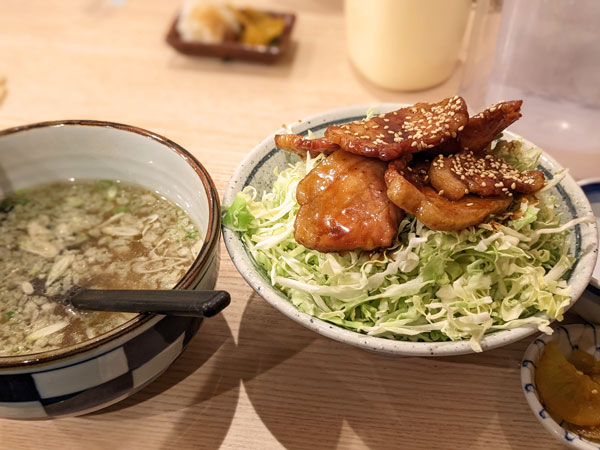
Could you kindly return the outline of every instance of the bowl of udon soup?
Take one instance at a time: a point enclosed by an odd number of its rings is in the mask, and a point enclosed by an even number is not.
[[[33,124],[0,131],[0,417],[20,419],[49,418],[87,413],[105,407],[129,396],[154,380],[180,355],[201,324],[201,318],[109,312],[84,312],[72,307],[67,299],[78,288],[110,289],[211,289],[215,286],[219,263],[220,209],[217,191],[207,171],[192,155],[174,142],[146,130],[108,122],[71,120]]]

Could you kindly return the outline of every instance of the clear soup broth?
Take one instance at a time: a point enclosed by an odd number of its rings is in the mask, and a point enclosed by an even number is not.
[[[200,251],[203,241],[200,231],[183,210],[163,197],[144,187],[108,180],[51,183],[17,191],[0,201],[0,356],[12,356],[51,350],[83,342],[117,327],[129,320],[134,314],[77,311],[68,304],[68,297],[77,287],[115,289],[171,289],[186,272]]]

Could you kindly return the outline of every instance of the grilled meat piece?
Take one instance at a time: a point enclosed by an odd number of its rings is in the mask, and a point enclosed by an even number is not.
[[[432,186],[450,200],[457,200],[470,193],[486,197],[502,195],[511,196],[515,193],[531,194],[538,191],[544,186],[545,178],[543,173],[538,170],[534,170],[523,172],[517,170],[505,161],[490,154],[479,156],[470,151],[466,151],[447,156],[440,155],[434,159],[429,170],[429,179]]]
[[[325,139],[338,145],[343,149],[349,152],[388,161],[395,159],[403,155],[418,152],[435,147],[453,138],[465,127],[468,117],[466,103],[460,96],[445,99],[438,103],[420,103],[388,113],[362,120],[340,125],[330,125],[325,132]]]
[[[478,114],[470,118],[462,131],[458,134],[458,139],[461,149],[466,151],[479,152],[483,151],[498,135],[502,131],[521,117],[520,109],[522,104],[522,100],[516,100],[497,103]]]
[[[321,153],[330,154],[339,149],[338,145],[328,141],[323,138],[308,139],[298,135],[292,134],[275,135],[275,145],[281,149],[295,153],[302,157],[304,159],[307,153],[309,153],[311,157],[316,157]]]
[[[391,201],[403,210],[417,217],[423,224],[432,229],[441,231],[458,230],[481,223],[491,214],[499,213],[505,211],[513,200],[507,196],[488,197],[484,198],[474,195],[467,195],[456,201],[449,200],[434,189],[423,182],[426,178],[419,169],[410,171],[404,162],[391,161],[385,173],[385,180],[387,187],[387,194]]]
[[[326,158],[316,167],[298,184],[296,195],[300,206],[295,223],[295,240],[308,248],[324,252],[363,250],[371,250],[381,247],[389,247],[397,235],[399,222],[404,214],[387,198],[384,174],[387,166],[384,162],[339,150]]]

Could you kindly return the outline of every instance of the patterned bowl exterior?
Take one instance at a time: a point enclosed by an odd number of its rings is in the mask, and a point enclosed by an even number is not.
[[[50,365],[19,372],[3,370],[0,376],[0,416],[5,418],[26,419],[39,419],[82,414],[99,409],[124,399],[145,386],[165,371],[180,354],[201,325],[202,319],[174,317],[162,317],[140,334],[117,346],[111,345],[103,352],[91,355],[86,359],[71,363],[69,358],[63,363]]]
[[[564,428],[562,423],[557,423],[546,410],[538,395],[535,380],[536,366],[545,348],[546,344],[552,341],[556,341],[562,353],[568,358],[573,349],[579,349],[594,355],[596,359],[600,359],[600,327],[590,324],[574,324],[558,327],[551,336],[541,335],[533,341],[527,349],[521,363],[521,383],[525,397],[532,411],[538,420],[556,439],[572,448],[581,449],[600,449],[600,444],[592,442]]]
[[[171,198],[190,215],[205,233],[205,242],[197,258],[175,288],[208,290],[214,288],[217,279],[219,263],[220,204],[214,183],[202,165],[180,146],[156,134],[131,126],[95,121],[63,121],[36,124],[0,131],[0,152],[4,172],[0,185],[0,197],[7,191],[71,176],[78,178],[115,178],[151,187]],[[42,419],[88,413],[113,404],[133,394],[162,374],[182,352],[203,322],[200,318],[139,314],[120,327],[96,338],[64,349],[15,357],[0,357],[0,417],[18,419]]]
[[[237,269],[252,288],[269,303],[289,318],[318,333],[335,340],[367,350],[392,356],[437,356],[473,353],[468,341],[444,342],[415,342],[399,341],[371,336],[354,332],[298,311],[281,291],[271,285],[269,279],[247,251],[237,233],[223,227],[223,236],[229,254]],[[258,192],[269,191],[275,178],[274,170],[284,168],[298,160],[298,156],[279,150],[274,143],[274,135],[289,131],[281,128],[255,147],[234,173],[225,191],[224,204],[229,205],[233,203],[236,193],[247,186],[254,186]],[[572,287],[571,305],[577,300],[587,285],[595,262],[598,245],[596,224],[587,226],[576,226],[572,235],[571,250],[577,261],[571,272],[568,282]],[[348,107],[318,114],[293,124],[291,128],[293,133],[306,136],[310,129],[317,138],[322,136],[327,126],[362,119],[370,107],[377,113],[391,111],[407,105],[399,104],[381,104]],[[558,198],[565,220],[592,214],[591,207],[581,189],[568,174],[554,191]],[[483,351],[509,344],[537,332],[536,327],[523,327],[492,333],[484,337],[481,343]],[[544,153],[540,159],[540,167],[548,175],[562,168],[553,158]],[[514,134],[506,131],[504,136],[513,139],[519,138]],[[534,146],[530,142],[523,140],[525,146]]]
[[[589,285],[573,308],[576,313],[589,322],[600,324],[600,259],[596,264]],[[600,178],[591,178],[577,181],[582,188],[590,203],[597,220],[600,220]]]

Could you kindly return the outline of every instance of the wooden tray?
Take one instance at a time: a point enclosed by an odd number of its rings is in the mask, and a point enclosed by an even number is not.
[[[181,37],[177,29],[177,17],[173,22],[166,38],[167,43],[179,52],[187,55],[217,57],[225,59],[235,59],[263,63],[272,63],[281,57],[288,49],[290,45],[290,37],[295,21],[295,14],[289,13],[279,13],[267,11],[270,14],[276,17],[280,17],[284,19],[284,29],[279,41],[278,45],[264,46],[254,46],[240,43],[236,41],[226,41],[216,44],[188,41],[184,41]]]

